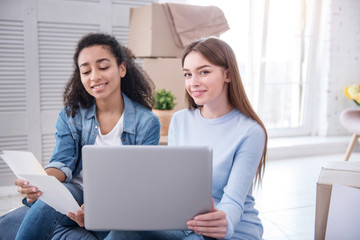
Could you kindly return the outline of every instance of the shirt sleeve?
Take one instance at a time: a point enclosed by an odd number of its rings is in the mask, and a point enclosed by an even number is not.
[[[69,127],[66,123],[66,118],[64,110],[62,110],[59,115],[56,125],[57,132],[55,133],[56,143],[53,154],[48,165],[44,168],[56,168],[62,171],[66,176],[65,182],[70,182],[73,177],[72,173],[75,168],[76,163],[78,158],[78,154],[76,152],[76,138],[81,138],[76,133],[72,133]]]
[[[150,121],[147,127],[147,129],[146,133],[142,142],[142,145],[157,145],[159,144],[160,136],[160,122],[158,118],[159,117],[154,116]]]
[[[226,212],[227,228],[227,233],[225,239],[229,239],[233,235],[235,227],[238,225],[241,220],[244,210],[245,201],[249,191],[252,186],[257,169],[263,153],[265,141],[265,134],[263,129],[258,124],[254,124],[247,132],[245,136],[239,144],[234,157],[233,164],[227,184],[224,189],[224,193],[216,209]]]

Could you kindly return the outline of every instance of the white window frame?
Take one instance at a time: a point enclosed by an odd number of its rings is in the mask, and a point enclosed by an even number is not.
[[[241,73],[244,83],[246,89],[251,102],[256,112],[260,113],[263,106],[260,105],[261,101],[264,85],[266,58],[265,60],[267,33],[267,21],[269,14],[269,8],[270,0],[254,1],[248,0],[249,12],[248,41],[248,57],[245,69],[245,74]],[[304,45],[302,49],[303,62],[307,64],[303,66],[300,78],[305,78],[303,87],[304,95],[302,98],[302,126],[295,128],[284,128],[272,129],[268,128],[268,133],[270,137],[308,136],[313,134],[314,127],[312,125],[314,121],[312,111],[316,111],[317,107],[315,90],[317,82],[314,66],[316,61],[317,38],[318,26],[319,21],[318,17],[320,12],[320,4],[316,1],[304,0],[308,4],[307,9],[306,21],[308,26],[305,30],[303,40],[307,39],[308,46]],[[261,39],[262,39],[261,49],[254,45],[254,16],[260,17],[255,14],[255,4],[263,4],[263,14]],[[217,5],[221,8],[218,1],[207,1],[185,0],[181,2],[189,4]],[[233,5],[234,3],[230,1],[223,1],[222,3]],[[260,67],[256,66],[255,61],[261,61]],[[224,12],[226,17],[228,13]],[[307,52],[303,52],[306,50],[305,47],[307,48]],[[233,12],[237,12],[232,9]]]

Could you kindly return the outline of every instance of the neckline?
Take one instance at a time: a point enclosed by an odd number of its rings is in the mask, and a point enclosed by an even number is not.
[[[211,118],[213,119],[207,118],[206,118],[201,115],[200,108],[196,108],[195,111],[196,116],[199,120],[209,124],[219,124],[227,121],[233,117],[233,116],[239,111],[235,108],[229,112],[222,116],[217,118]]]
[[[106,134],[102,134],[101,132],[100,125],[99,128],[99,134],[103,137],[105,137],[111,135],[116,128],[121,124],[122,121],[123,123],[123,118],[124,114],[122,114],[118,121],[115,125],[111,130],[112,131],[110,131]]]

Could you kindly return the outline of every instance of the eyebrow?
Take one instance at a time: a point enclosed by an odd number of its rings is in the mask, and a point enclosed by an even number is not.
[[[100,63],[101,62],[106,61],[110,62],[110,60],[106,58],[100,58],[102,59],[98,59],[96,62],[96,63]],[[81,68],[83,66],[88,66],[89,64],[90,63],[86,62],[82,64],[78,67]]]
[[[199,70],[203,68],[210,67],[212,66],[209,65],[202,65],[198,67],[197,66],[196,70]],[[183,67],[183,71],[190,71],[188,69],[184,68]]]

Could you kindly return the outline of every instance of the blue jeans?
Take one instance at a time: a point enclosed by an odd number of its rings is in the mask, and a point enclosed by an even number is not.
[[[152,239],[161,240],[210,240],[214,238],[210,238],[200,235],[199,235],[193,232],[175,231],[111,231],[109,235],[104,239],[107,240],[129,240],[127,239],[136,240],[154,240]]]
[[[77,226],[69,226],[57,225],[57,226],[54,231],[53,235],[51,239],[54,240],[67,240],[71,239],[82,240],[94,240],[103,239],[107,236],[109,232],[99,232],[101,231],[94,232],[87,230],[84,228]]]
[[[169,240],[174,239],[194,240],[211,239],[206,237],[200,236],[194,233],[189,234],[189,235],[181,231],[174,231],[152,232],[116,231],[112,231],[105,240],[117,239],[121,240],[122,239],[138,240],[151,239],[165,239]],[[92,232],[78,226],[65,226],[58,224],[55,229],[51,238],[53,240],[65,240],[69,239],[84,240],[92,240],[103,239],[107,236],[108,232]],[[23,219],[29,208],[28,206],[23,206],[1,217],[0,218],[0,240],[12,240],[14,239]]]
[[[11,240],[15,239],[16,234],[21,224],[21,223],[29,208],[28,206],[22,206],[0,217],[0,240]]]
[[[37,200],[30,208],[26,214],[19,228],[15,239],[25,240],[36,239],[51,239],[55,232],[57,236],[61,236],[67,233],[67,228],[74,228],[78,227],[77,223],[73,221],[65,215],[58,212],[48,205],[40,200]],[[83,202],[83,191],[77,186],[73,184],[69,183],[64,183],[64,184],[72,194],[80,206]],[[86,235],[92,236],[91,232],[84,230],[82,231]],[[84,238],[87,239],[92,239],[90,238]],[[59,229],[55,228],[59,227]]]
[[[21,224],[26,214],[30,208],[27,206],[22,206],[0,217],[0,240],[14,240]],[[68,239],[85,240],[91,240],[104,239],[108,233],[100,232],[92,232],[78,226],[64,226],[59,224],[55,228],[54,232],[51,239],[54,240],[64,240]]]
[[[99,231],[93,232],[80,227],[73,221],[65,215],[58,212],[40,200],[37,200],[31,207],[25,206],[19,208],[5,215],[0,218],[0,240],[9,240],[14,239],[16,234],[16,239],[26,240],[31,239],[47,239],[58,240],[73,239],[92,240],[103,239],[108,240],[119,239],[144,240],[148,239],[167,240],[183,239],[186,240],[204,240],[211,239],[194,233],[181,231],[119,231],[103,232]],[[64,183],[79,204],[80,206],[83,202],[83,191],[75,185],[68,183]]]

